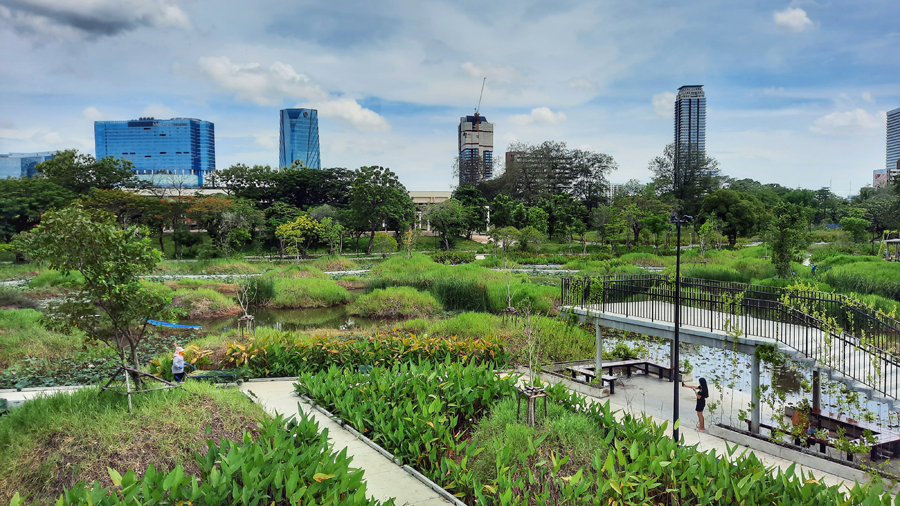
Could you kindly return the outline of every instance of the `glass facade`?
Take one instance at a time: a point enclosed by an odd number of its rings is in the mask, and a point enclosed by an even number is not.
[[[0,154],[0,178],[9,178],[32,177],[36,174],[35,167],[37,163],[51,159],[57,153],[55,152],[20,153]]]
[[[491,179],[493,174],[493,124],[486,121],[486,118],[477,113],[474,115],[461,117],[458,132],[459,162],[459,185],[461,186]]]
[[[675,146],[681,150],[689,149],[705,153],[705,133],[706,101],[702,85],[680,86],[675,105]]]
[[[886,169],[891,179],[900,177],[900,108],[887,112],[886,145]]]
[[[158,186],[173,186],[202,187],[208,173],[215,170],[215,135],[213,123],[191,118],[176,118],[165,120],[149,118],[127,121],[95,121],[95,153],[97,160],[109,156],[127,159],[133,163],[136,175]]]
[[[280,113],[280,157],[279,161],[280,167],[288,167],[298,160],[302,162],[306,168],[321,169],[317,109],[282,109]]]

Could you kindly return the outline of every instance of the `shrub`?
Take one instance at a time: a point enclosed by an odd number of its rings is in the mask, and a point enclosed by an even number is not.
[[[177,307],[183,309],[187,317],[192,318],[208,318],[236,314],[240,312],[238,305],[230,298],[222,294],[215,291],[203,288],[200,288],[195,290],[187,289],[176,290],[172,295],[172,303]]]
[[[268,305],[275,308],[304,308],[327,307],[348,303],[352,297],[348,291],[330,279],[306,278],[276,278],[274,282],[274,296]]]
[[[470,263],[475,261],[475,253],[472,252],[453,250],[441,251],[430,256],[435,262],[445,264],[456,265],[466,263]]]
[[[429,292],[420,292],[410,287],[392,287],[373,291],[360,297],[349,306],[348,312],[353,315],[375,318],[400,318],[419,317],[432,315],[442,310],[441,306]]]
[[[322,271],[342,271],[355,270],[359,269],[358,264],[352,260],[337,256],[325,256],[317,259],[310,265]]]

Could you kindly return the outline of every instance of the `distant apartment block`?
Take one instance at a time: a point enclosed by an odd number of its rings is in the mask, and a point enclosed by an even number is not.
[[[128,160],[134,164],[134,172],[139,178],[147,180],[158,186],[202,187],[206,178],[215,168],[215,136],[213,123],[191,118],[176,118],[165,120],[147,117],[128,121],[95,121],[95,154],[97,159],[111,156]]]
[[[56,154],[56,150],[51,152],[23,153],[18,153],[0,154],[0,179],[33,177],[36,173],[35,167],[37,163],[51,159]]]
[[[461,117],[458,132],[459,164],[459,186],[476,183],[482,181],[491,179],[493,175],[493,143],[494,127],[492,123],[487,122],[486,118],[477,114]]]
[[[288,167],[299,160],[306,168],[321,169],[318,122],[317,109],[282,109],[280,113],[280,148],[279,167]]]
[[[873,188],[881,188],[887,186],[888,182],[888,173],[887,169],[879,169],[873,171]]]
[[[705,152],[706,110],[706,100],[702,85],[688,85],[679,88],[675,104],[675,145],[679,152],[690,150],[696,152]]]
[[[900,108],[887,112],[886,142],[886,169],[890,179],[894,179],[900,176]]]

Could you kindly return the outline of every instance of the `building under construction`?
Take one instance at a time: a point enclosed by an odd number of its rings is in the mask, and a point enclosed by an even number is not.
[[[459,128],[459,186],[471,184],[490,179],[493,174],[493,124],[486,121],[486,119],[477,112],[473,115],[466,116],[461,118]]]

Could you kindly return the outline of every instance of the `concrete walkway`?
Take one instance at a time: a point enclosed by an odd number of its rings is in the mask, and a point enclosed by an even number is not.
[[[317,421],[322,429],[328,429],[329,440],[333,443],[335,452],[346,448],[348,456],[353,456],[352,466],[363,470],[369,497],[382,501],[394,498],[397,505],[434,506],[451,504],[426,485],[416,479],[402,468],[368,446],[320,412],[301,400],[296,394],[293,386],[294,380],[277,381],[249,382],[243,384],[241,388],[244,392],[252,393],[260,404],[271,414],[294,415],[301,409]]]

